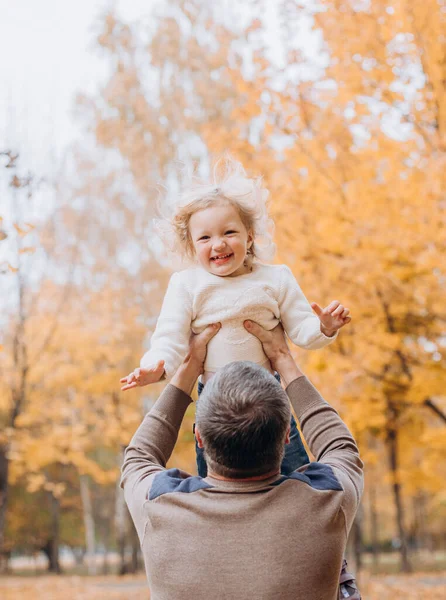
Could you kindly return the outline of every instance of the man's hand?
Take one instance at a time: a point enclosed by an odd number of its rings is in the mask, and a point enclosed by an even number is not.
[[[221,327],[220,323],[210,325],[201,333],[196,335],[192,333],[189,343],[189,351],[182,364],[178,369],[171,381],[171,384],[190,395],[197,379],[199,375],[203,373],[208,343],[214,337]]]
[[[244,322],[245,329],[259,339],[262,344],[263,349],[270,362],[273,369],[278,372],[286,388],[294,379],[304,375],[297,366],[291,354],[285,338],[284,330],[280,323],[272,330],[268,331],[253,321],[248,320]]]
[[[350,310],[346,308],[338,301],[332,301],[328,306],[323,309],[316,303],[311,303],[311,307],[319,318],[321,323],[320,328],[322,333],[328,337],[332,337],[339,329],[351,321],[351,317],[349,316]]]
[[[125,391],[137,387],[141,387],[153,383],[159,382],[162,378],[164,374],[164,361],[160,360],[155,366],[146,369],[142,368],[137,368],[127,376],[120,379],[120,383],[124,384],[120,391]]]

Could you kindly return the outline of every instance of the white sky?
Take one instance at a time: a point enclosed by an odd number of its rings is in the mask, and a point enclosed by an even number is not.
[[[149,14],[154,7],[169,3],[165,0],[0,0],[0,149],[12,148],[20,151],[22,167],[31,169],[37,176],[44,176],[54,169],[70,142],[82,136],[82,123],[74,114],[75,97],[79,93],[93,93],[107,76],[107,58],[101,56],[96,40],[104,12],[111,7],[115,8],[119,16],[128,21],[140,21]],[[320,56],[318,36],[310,31],[310,22],[302,19],[296,27],[296,44],[316,63]],[[280,66],[281,59],[278,39],[277,18],[274,1],[264,3],[263,19],[268,28],[271,56]],[[233,15],[236,10],[242,20],[251,10],[251,0],[218,0],[218,6],[222,14]]]
[[[131,20],[146,14],[159,0],[133,0],[129,2],[106,0],[0,0],[0,149],[13,147],[21,152],[23,165],[42,175],[54,161],[59,159],[63,151],[72,140],[82,135],[81,123],[72,115],[76,94],[80,92],[93,92],[107,75],[107,63],[101,56],[96,44],[96,37],[104,11],[111,6],[117,6],[120,15]]]
[[[105,69],[93,51],[94,33],[93,26],[100,12],[106,5],[105,1],[80,0],[68,2],[53,0],[14,0],[0,0],[0,147],[12,146],[21,152],[24,164],[39,172],[45,170],[51,159],[60,154],[69,140],[76,136],[77,126],[71,113],[77,90],[93,90]]]
[[[115,7],[119,15],[128,21],[136,21],[146,16],[156,5],[168,3],[164,0],[0,0],[0,149],[11,147],[20,151],[22,167],[29,168],[38,175],[45,175],[48,169],[53,169],[70,142],[82,135],[81,122],[75,118],[73,111],[76,94],[80,92],[93,92],[107,75],[107,59],[102,58],[96,43],[96,36],[99,29],[102,15],[110,7]],[[219,6],[223,13],[234,14],[234,9],[241,14],[250,11],[250,1],[246,5],[237,0],[219,0]],[[275,28],[274,5],[266,3],[268,15],[262,15],[269,26]],[[307,47],[312,45],[308,35],[301,30],[298,37],[303,38]]]

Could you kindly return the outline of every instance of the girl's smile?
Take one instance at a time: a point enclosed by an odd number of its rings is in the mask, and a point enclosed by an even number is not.
[[[211,260],[215,262],[214,263],[218,265],[226,263],[229,260],[234,256],[232,252],[228,254],[215,256],[211,257],[210,261]]]
[[[199,264],[207,271],[219,276],[235,276],[248,272],[249,268],[244,265],[247,253],[252,244],[252,235],[245,227],[236,208],[228,202],[223,201],[215,206],[200,210],[192,215],[189,222],[189,232]]]

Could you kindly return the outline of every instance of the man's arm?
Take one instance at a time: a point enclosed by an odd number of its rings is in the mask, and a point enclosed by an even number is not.
[[[137,430],[125,451],[120,485],[124,490],[125,499],[139,535],[141,542],[144,528],[143,513],[143,508],[154,478],[160,471],[164,470],[177,440],[179,430],[187,408],[192,400],[188,395],[171,384],[168,384]]]
[[[345,492],[342,504],[346,520],[347,531],[350,529],[363,492],[363,466],[355,440],[335,409],[328,404],[305,376],[293,380],[287,387],[286,391],[299,421],[303,435],[312,453],[318,462],[332,467]]]
[[[171,455],[177,439],[179,430],[188,406],[192,401],[190,395],[197,379],[203,369],[207,343],[218,332],[219,326],[209,326],[200,334],[191,338],[188,354],[169,384],[164,390],[137,430],[125,452],[120,486],[124,489],[125,498],[141,541],[144,531],[144,521],[143,508],[154,477],[164,469]]]
[[[255,323],[247,321],[244,326],[262,342],[265,353],[270,360],[273,368],[279,373],[285,386],[286,391],[300,423],[304,437],[317,461],[326,464],[335,469],[335,474],[344,489],[344,497],[342,504],[346,520],[347,531],[350,528],[363,491],[363,467],[355,440],[338,414],[321,396],[314,386],[310,383],[297,366],[289,351],[281,325],[268,332]]]

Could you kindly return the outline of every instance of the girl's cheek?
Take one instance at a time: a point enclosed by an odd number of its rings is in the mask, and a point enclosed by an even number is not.
[[[204,245],[203,247],[199,248],[196,254],[198,259],[204,260],[207,258],[208,250]]]

